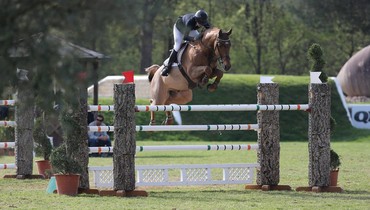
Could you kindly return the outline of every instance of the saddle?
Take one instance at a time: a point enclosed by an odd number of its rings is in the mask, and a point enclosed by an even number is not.
[[[182,44],[179,51],[177,55],[177,61],[175,61],[172,65],[172,67],[179,67],[177,66],[181,65],[181,60],[182,56],[189,44],[186,42],[184,43],[182,43]],[[163,63],[163,65],[167,65],[169,60],[169,58],[167,58]]]
[[[178,67],[178,68],[185,79],[187,80],[189,89],[193,89],[198,86],[197,85],[195,82],[193,82],[185,71],[183,67],[182,68],[181,59],[183,54],[189,45],[187,42],[186,42],[182,44],[179,51],[177,55],[177,61],[172,64],[171,68],[174,67]],[[169,58],[167,58],[163,63],[164,65],[168,65]]]

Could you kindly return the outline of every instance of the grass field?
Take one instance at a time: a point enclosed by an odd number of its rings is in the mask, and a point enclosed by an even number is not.
[[[344,189],[344,193],[319,193],[290,191],[268,192],[245,190],[243,185],[200,186],[186,187],[152,187],[140,188],[150,193],[148,198],[132,198],[102,197],[84,194],[73,197],[45,193],[49,180],[30,180],[0,179],[0,209],[192,209],[331,209],[370,209],[370,130],[360,130],[351,127],[337,93],[332,83],[332,100],[331,113],[338,123],[332,137],[331,147],[343,158],[339,176],[339,185]],[[304,112],[284,112],[280,117],[281,140],[280,179],[280,184],[289,185],[294,189],[298,187],[308,185],[308,161],[307,122],[308,114]],[[186,151],[182,152],[155,152],[137,153],[136,165],[167,164],[228,163],[256,163],[256,151],[197,151],[193,152]],[[137,134],[137,145],[220,144],[238,144],[255,143],[256,132],[197,132],[154,132],[146,133],[142,132]],[[192,104],[235,104],[256,103],[256,85],[259,80],[259,75],[233,75],[227,74],[223,79],[218,90],[211,94],[204,89],[195,89]],[[308,77],[278,76],[273,80],[279,83],[280,89],[279,95],[281,104],[307,103],[307,95]],[[239,123],[255,123],[256,113],[225,112],[216,114],[188,112],[182,115],[184,124]],[[112,165],[112,158],[89,158],[89,166],[99,166]],[[135,122],[139,125],[146,125],[149,121],[149,113],[137,113]],[[14,163],[14,157],[0,157],[0,163]],[[113,112],[105,113],[107,123],[113,125]],[[15,170],[0,170],[0,178],[6,174],[14,174]],[[112,99],[104,99],[100,98],[99,104],[113,104]],[[148,104],[148,100],[137,100],[138,104]],[[158,123],[163,119],[163,112],[158,115]]]
[[[320,209],[370,209],[370,169],[369,165],[370,155],[369,151],[370,145],[368,141],[361,140],[354,142],[332,142],[330,146],[339,153],[342,159],[342,164],[339,177],[339,185],[344,189],[343,193],[319,193],[288,191],[272,192],[266,192],[250,190],[244,190],[244,185],[234,185],[183,187],[154,187],[140,188],[150,193],[148,198],[132,198],[102,197],[84,194],[74,197],[62,196],[46,193],[46,188],[49,180],[17,180],[0,178],[0,209],[213,209]],[[256,151],[198,151],[194,152],[184,151],[182,152],[155,152],[137,153],[136,165],[153,164],[211,163],[252,163],[256,161]],[[289,185],[294,188],[301,186],[307,186],[308,180],[308,147],[306,142],[281,142],[280,184]],[[147,141],[139,141],[136,145],[168,145],[189,144],[188,142],[163,141],[159,142]],[[112,165],[112,158],[90,158],[89,166]],[[191,142],[190,144],[227,144],[234,143],[239,144],[243,142]],[[14,162],[14,157],[0,157],[0,163]],[[0,170],[1,178],[5,174],[14,174],[14,170]]]

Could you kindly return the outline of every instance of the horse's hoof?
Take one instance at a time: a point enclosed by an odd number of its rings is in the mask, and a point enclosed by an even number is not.
[[[151,121],[149,124],[149,126],[154,125],[156,125],[156,122],[155,121]]]
[[[202,86],[208,83],[209,82],[209,78],[208,77],[204,77],[201,82]]]
[[[210,85],[207,85],[207,89],[209,92],[213,92],[217,89],[217,85],[212,84],[208,84]]]
[[[174,124],[174,120],[172,119],[167,119],[165,123],[167,125],[173,125]]]

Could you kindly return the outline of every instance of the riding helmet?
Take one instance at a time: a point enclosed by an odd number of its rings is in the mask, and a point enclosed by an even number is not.
[[[203,10],[198,10],[195,14],[196,21],[200,24],[203,25],[207,24],[208,14]]]

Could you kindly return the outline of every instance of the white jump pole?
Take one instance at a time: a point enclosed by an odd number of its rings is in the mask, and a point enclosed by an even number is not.
[[[0,127],[7,127],[7,126],[11,127],[15,127],[16,126],[16,122],[14,121],[0,121]]]
[[[5,106],[14,106],[15,104],[15,100],[0,100],[0,105]]]
[[[309,109],[308,104],[294,104],[288,105],[290,104],[284,105],[286,104],[278,105],[269,105],[249,104],[220,104],[216,105],[151,105],[139,105],[135,107],[135,111],[139,112],[158,111],[257,111],[261,110],[266,111],[272,110],[271,111],[294,110],[303,110],[305,111]]]
[[[297,110],[301,110],[305,111],[309,110],[308,104],[290,104],[270,105],[248,104],[229,104],[207,105],[171,105],[139,105],[135,106],[135,112],[143,112],[156,111],[160,112],[165,111],[260,111],[258,110],[267,111],[274,111]],[[114,105],[89,105],[89,111],[114,111]]]
[[[114,111],[114,105],[89,105],[88,107],[88,111],[91,111],[89,112],[94,111]]]
[[[15,142],[0,142],[0,149],[9,148],[14,148],[15,146]]]
[[[15,164],[0,164],[0,169],[15,169],[16,168]]]
[[[258,130],[258,124],[221,124],[219,125],[176,125],[150,126],[146,126],[140,125],[136,126],[136,130],[137,132],[144,131],[215,131],[248,130]],[[88,130],[92,132],[100,132],[104,131],[109,132],[114,132],[114,126],[88,126]]]
[[[136,146],[136,152],[155,151],[209,151],[231,151],[252,150],[257,150],[258,148],[258,144],[242,144],[238,145],[174,145],[152,146]],[[113,152],[113,147],[89,147],[90,151],[90,153]]]

